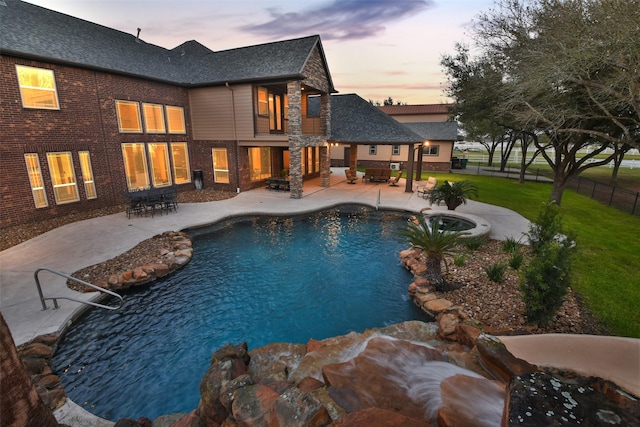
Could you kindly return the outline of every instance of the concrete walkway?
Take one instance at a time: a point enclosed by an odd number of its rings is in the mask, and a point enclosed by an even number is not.
[[[404,191],[403,182],[397,188],[384,184],[359,183],[351,185],[347,184],[344,169],[335,168],[331,176],[331,187],[321,188],[318,179],[304,183],[303,199],[291,199],[288,192],[277,192],[261,189],[244,192],[231,199],[216,202],[180,204],[178,212],[152,217],[132,217],[128,220],[124,212],[65,225],[0,253],[0,309],[11,330],[17,346],[39,335],[60,332],[83,305],[65,300],[59,300],[60,309],[52,309],[52,302],[47,300],[48,310],[42,310],[34,279],[34,271],[42,266],[70,274],[82,268],[102,262],[127,251],[140,242],[164,231],[176,231],[209,224],[231,216],[262,213],[283,215],[310,212],[344,203],[360,203],[375,207],[380,194],[379,207],[399,209],[417,212],[421,209],[430,206],[428,201]],[[507,237],[520,238],[528,229],[528,221],[514,211],[469,200],[467,205],[460,206],[457,211],[477,215],[489,221],[492,228],[491,238],[502,239]],[[40,272],[40,279],[45,296],[66,296],[86,300],[97,297],[94,293],[81,294],[67,288],[65,279],[47,272]],[[445,206],[431,206],[435,210],[446,210]]]

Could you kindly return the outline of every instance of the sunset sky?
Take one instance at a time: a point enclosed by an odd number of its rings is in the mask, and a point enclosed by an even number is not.
[[[140,36],[146,42],[170,49],[189,40],[195,40],[216,51],[304,36],[320,34],[334,84],[339,93],[356,93],[365,99],[380,102],[389,97],[407,104],[417,104],[449,102],[442,91],[446,81],[440,62],[442,55],[454,53],[455,42],[472,43],[468,35],[474,18],[480,12],[490,9],[494,0],[203,0],[28,0],[28,2],[135,35],[138,27],[142,29]]]

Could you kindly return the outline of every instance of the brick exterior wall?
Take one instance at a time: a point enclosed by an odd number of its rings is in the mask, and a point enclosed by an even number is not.
[[[188,94],[186,89],[172,85],[67,66],[15,58],[2,55],[0,59],[0,111],[3,117],[1,129],[0,156],[2,160],[2,173],[0,177],[0,227],[29,223],[56,216],[125,203],[124,195],[127,190],[121,146],[122,142],[187,142],[191,161],[198,158],[194,153],[190,135]],[[187,135],[156,134],[123,134],[119,132],[115,104],[116,99],[184,107]],[[15,64],[54,70],[60,110],[27,109],[22,106]],[[47,152],[71,152],[80,198],[78,202],[57,205],[55,198],[46,156]],[[36,209],[34,202],[24,157],[24,153],[37,153],[42,174],[49,207]],[[83,187],[78,151],[89,151],[98,199],[87,200]]]

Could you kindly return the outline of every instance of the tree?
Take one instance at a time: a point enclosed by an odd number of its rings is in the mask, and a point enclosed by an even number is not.
[[[502,105],[503,113],[513,115],[522,128],[533,129],[547,137],[544,143],[534,139],[535,145],[552,169],[554,177],[550,201],[560,204],[563,192],[570,180],[589,168],[609,163],[616,156],[599,157],[607,148],[625,143],[636,146],[640,145],[640,120],[638,116],[640,105],[640,0],[615,1],[581,0],[543,0],[536,2],[516,0],[502,0],[497,3],[496,8],[480,15],[475,31],[476,40],[486,56],[492,56],[494,62],[502,65],[510,90]]]
[[[448,210],[455,210],[460,205],[466,203],[469,198],[478,196],[478,188],[473,182],[466,180],[455,182],[446,181],[429,192],[430,204],[437,204],[444,201],[447,206]]]
[[[532,255],[522,270],[521,275],[520,285],[525,305],[525,315],[530,322],[543,325],[548,323],[553,317],[562,304],[570,285],[572,260],[575,249],[575,236],[571,233],[565,235],[557,206],[552,204],[546,204],[540,212],[536,221],[531,224],[527,235]]]
[[[439,291],[444,291],[448,290],[446,282],[442,273],[442,263],[446,263],[445,256],[452,254],[459,241],[462,233],[450,230],[450,227],[439,228],[440,216],[435,216],[433,219],[434,226],[430,226],[424,215],[421,214],[416,217],[416,222],[409,222],[406,227],[401,233],[413,247],[421,249],[425,255],[426,261],[426,276],[430,283]]]

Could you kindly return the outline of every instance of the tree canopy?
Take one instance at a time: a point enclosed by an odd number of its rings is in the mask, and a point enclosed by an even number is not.
[[[456,101],[459,116],[464,128],[490,135],[509,132],[530,136],[538,152],[550,165],[555,176],[550,200],[559,204],[568,181],[587,168],[609,163],[619,153],[632,147],[640,148],[640,0],[499,0],[491,10],[479,15],[472,31],[479,55],[471,60],[468,47],[457,45],[457,55],[443,57],[442,64],[449,79],[448,95]],[[614,153],[601,157],[607,148],[614,148]]]

